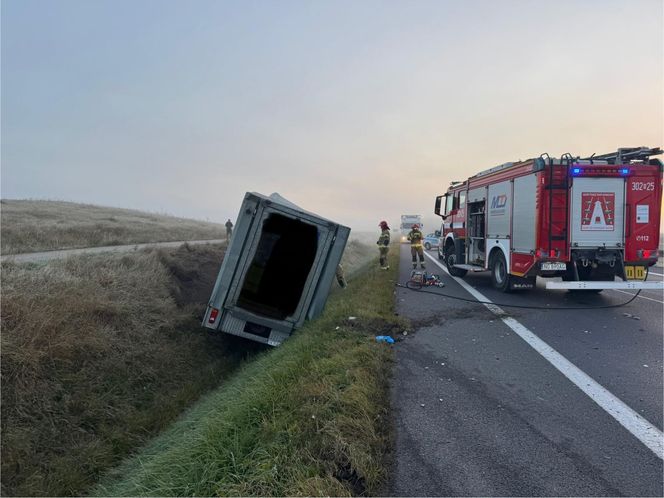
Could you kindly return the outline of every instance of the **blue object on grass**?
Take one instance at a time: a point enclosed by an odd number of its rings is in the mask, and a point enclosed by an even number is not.
[[[379,342],[385,342],[389,344],[394,344],[394,342],[395,342],[393,338],[389,336],[376,336],[376,341]]]

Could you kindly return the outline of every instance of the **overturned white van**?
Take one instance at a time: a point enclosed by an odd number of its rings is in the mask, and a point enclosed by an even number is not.
[[[246,193],[203,320],[205,327],[275,346],[279,344],[304,323],[305,319],[312,319],[322,313],[351,229],[301,209],[277,194],[266,196],[256,193]]]

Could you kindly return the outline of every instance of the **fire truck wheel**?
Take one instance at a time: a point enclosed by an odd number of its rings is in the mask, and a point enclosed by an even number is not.
[[[445,259],[447,268],[450,275],[457,277],[462,277],[466,275],[467,271],[462,269],[456,268],[454,266],[456,263],[456,258],[455,249],[453,245],[451,245],[446,248],[445,253]]]
[[[492,284],[494,288],[502,292],[510,292],[510,277],[505,258],[502,252],[498,251],[494,255],[491,260],[491,274]]]

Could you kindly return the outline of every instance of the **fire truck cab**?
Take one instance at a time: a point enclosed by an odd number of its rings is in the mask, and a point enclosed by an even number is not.
[[[453,182],[445,194],[437,197],[434,212],[444,218],[438,254],[452,276],[463,277],[469,271],[490,271],[493,287],[502,291],[534,288],[537,277],[562,277],[562,282],[547,282],[547,288],[577,289],[598,292],[605,288],[663,288],[661,282],[645,282],[648,267],[657,262],[662,194],[662,161],[650,157],[663,153],[660,148],[621,148],[616,152],[582,159],[566,154],[557,159],[544,154],[537,158],[499,165],[481,172],[462,182]]]

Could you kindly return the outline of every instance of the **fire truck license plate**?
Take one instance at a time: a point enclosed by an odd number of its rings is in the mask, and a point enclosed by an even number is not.
[[[628,280],[644,280],[646,275],[645,267],[641,266],[631,266],[627,265],[625,268],[625,273]]]
[[[562,262],[545,262],[541,263],[541,270],[546,271],[555,271],[566,270],[566,263]]]

